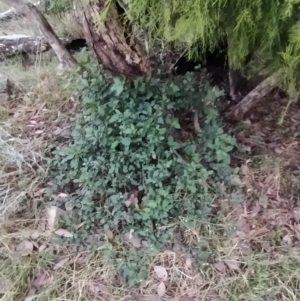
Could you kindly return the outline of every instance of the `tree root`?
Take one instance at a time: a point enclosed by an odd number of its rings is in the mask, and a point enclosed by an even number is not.
[[[260,101],[272,90],[277,87],[281,80],[281,73],[282,72],[278,71],[267,78],[259,84],[250,92],[231,110],[228,115],[229,117],[233,117],[236,119],[241,119],[244,115],[247,112],[255,105]]]

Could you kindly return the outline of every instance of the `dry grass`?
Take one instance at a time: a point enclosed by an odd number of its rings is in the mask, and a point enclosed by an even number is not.
[[[130,263],[146,271],[149,277],[139,286],[130,288],[123,279],[120,267],[130,251],[129,246],[119,246],[118,259],[114,257],[113,245],[107,240],[95,252],[80,252],[76,248],[72,251],[54,234],[49,231],[49,217],[44,214],[44,194],[43,169],[39,167],[43,161],[49,144],[53,143],[68,125],[66,121],[74,112],[76,105],[61,89],[60,80],[54,74],[52,63],[45,63],[34,66],[29,70],[23,71],[17,61],[9,66],[6,61],[3,68],[19,82],[22,89],[22,97],[18,97],[3,109],[6,113],[2,123],[1,133],[1,166],[3,166],[1,177],[2,190],[8,192],[3,200],[2,209],[10,208],[5,204],[12,204],[8,219],[3,219],[0,225],[0,292],[4,301],[21,300],[130,300],[149,301],[159,300],[157,291],[162,282],[155,271],[155,266],[164,267],[168,278],[164,280],[165,292],[161,300],[185,301],[198,300],[217,301],[240,300],[288,300],[292,301],[300,299],[300,247],[295,225],[294,218],[288,200],[282,201],[289,188],[285,184],[288,178],[279,159],[265,155],[255,157],[245,162],[242,168],[242,180],[248,196],[244,202],[234,205],[227,199],[220,200],[219,213],[221,217],[219,224],[205,225],[200,228],[187,228],[184,232],[185,246],[192,246],[195,242],[208,246],[205,251],[199,247],[198,256],[205,258],[205,252],[210,253],[209,260],[197,261],[191,257],[174,249],[147,255],[141,262],[138,258]]]
[[[39,262],[38,258],[22,258],[15,254],[17,243],[30,238],[32,233],[36,230],[42,215],[45,171],[43,167],[45,155],[50,143],[54,142],[56,138],[68,135],[68,128],[65,124],[67,120],[66,115],[70,116],[74,112],[75,104],[73,99],[68,98],[62,90],[60,78],[56,76],[55,69],[56,63],[48,62],[42,62],[38,59],[36,64],[26,69],[26,71],[17,59],[13,62],[6,61],[1,63],[1,71],[6,73],[16,86],[16,93],[9,103],[3,105],[0,109],[1,114],[0,129],[0,228],[0,271],[0,289],[6,271],[15,279],[16,286],[4,297],[13,300],[22,293],[26,292],[29,277],[33,267]]]
[[[137,256],[129,263],[148,274],[147,279],[138,287],[129,287],[125,282],[121,272],[122,263],[131,251],[127,245],[118,245],[118,258],[114,257],[114,245],[107,239],[95,252],[83,252],[67,247],[65,242],[50,231],[50,220],[45,211],[45,190],[43,162],[50,145],[61,139],[68,138],[70,126],[68,120],[76,110],[76,101],[65,94],[55,70],[56,62],[48,62],[42,57],[35,57],[33,66],[24,69],[18,60],[1,62],[1,71],[6,73],[19,87],[13,101],[1,107],[0,140],[0,289],[1,300],[7,301],[24,300],[29,301],[64,300],[128,300],[149,301],[162,300],[185,301],[199,300],[208,301],[294,301],[300,299],[300,211],[297,206],[299,186],[297,174],[292,172],[285,159],[286,152],[266,151],[266,143],[250,130],[262,128],[259,121],[243,131],[241,140],[252,137],[251,154],[242,162],[241,177],[246,195],[240,202],[232,202],[234,195],[229,195],[216,204],[219,216],[218,223],[204,225],[200,228],[186,228],[183,234],[186,247],[196,244],[206,247],[194,250],[198,260],[174,249],[151,254],[146,253],[142,261]],[[164,282],[166,290],[162,298],[158,298],[157,289],[162,287],[161,280],[155,271],[155,265],[164,268],[168,274]],[[285,140],[289,148],[279,148],[286,150],[297,149],[297,141],[293,136],[293,142]],[[263,124],[264,130],[271,127]],[[253,149],[259,144],[259,151]]]
[[[39,253],[36,246],[32,254],[26,257],[20,257],[16,251],[11,250],[8,256],[3,253],[0,261],[2,283],[6,283],[8,289],[1,299],[6,300],[21,300],[34,295],[36,300],[137,300],[141,301],[152,300],[160,300],[157,296],[157,290],[161,282],[153,267],[158,266],[165,268],[168,277],[163,281],[166,289],[162,300],[176,300],[180,301],[201,300],[213,301],[226,300],[299,300],[300,294],[299,288],[300,258],[299,249],[282,246],[274,246],[267,250],[252,250],[251,254],[243,255],[243,251],[237,240],[221,239],[216,232],[215,236],[211,236],[211,243],[216,244],[217,256],[214,262],[208,264],[200,270],[196,263],[188,257],[173,251],[166,251],[148,258],[148,267],[149,276],[146,282],[139,287],[129,288],[122,280],[118,271],[118,263],[107,260],[104,252],[100,250],[93,252],[71,253],[61,245],[54,245],[48,238],[32,239],[29,235],[22,240],[28,239],[38,246],[45,246],[44,250]],[[257,249],[260,239],[251,239],[251,244]],[[110,247],[108,241],[102,248]],[[268,240],[268,236],[264,236],[262,240]]]
[[[71,12],[58,17],[56,16],[46,16],[49,22],[53,28],[56,33],[61,37],[66,37],[79,38],[83,36],[81,28],[79,27],[75,17],[73,13]],[[32,36],[41,36],[42,34],[37,25],[32,18],[28,17],[23,17],[19,18],[16,18],[8,22],[0,23],[0,35],[21,34]],[[6,11],[11,8],[4,4],[0,3],[0,13]],[[36,1],[30,1],[35,3]]]

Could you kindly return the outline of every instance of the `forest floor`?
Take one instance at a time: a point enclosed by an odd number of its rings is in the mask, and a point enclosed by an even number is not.
[[[210,251],[216,255],[217,261],[207,263],[201,270],[194,264],[193,259],[175,250],[166,250],[149,259],[149,277],[142,287],[127,288],[118,277],[116,266],[110,264],[96,252],[74,252],[53,238],[53,234],[45,225],[53,223],[55,212],[47,211],[44,195],[46,186],[43,165],[52,146],[69,137],[72,124],[70,120],[78,108],[78,102],[73,96],[66,93],[55,70],[57,62],[38,57],[32,66],[23,67],[18,58],[0,62],[1,73],[5,73],[18,87],[18,91],[8,103],[0,104],[0,212],[0,296],[3,301],[26,300],[135,300],[142,301],[167,300],[190,301],[194,300],[221,301],[237,300],[258,301],[300,301],[300,162],[299,149],[300,111],[296,104],[288,106],[287,100],[274,96],[255,108],[239,123],[226,122],[227,130],[237,138],[238,148],[232,156],[235,166],[240,167],[240,180],[245,192],[242,200],[237,200],[236,205],[227,199],[219,199],[213,205],[221,211],[223,218],[222,223],[215,225],[207,225],[206,230],[186,228],[187,245],[192,245],[193,240],[206,240],[209,244]],[[282,113],[289,108],[280,125]]]

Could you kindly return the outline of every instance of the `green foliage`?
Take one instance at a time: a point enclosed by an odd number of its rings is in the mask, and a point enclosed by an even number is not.
[[[269,73],[281,69],[284,81],[284,87],[294,99],[299,89],[300,58],[299,54],[300,48],[299,38],[300,34],[299,16],[300,0],[247,0],[243,1],[229,0],[189,0],[183,1],[175,0],[167,1],[145,0],[137,0],[125,1],[118,1],[125,9],[128,18],[137,30],[143,29],[152,41],[163,38],[168,41],[187,48],[191,56],[198,56],[208,49],[218,47],[221,41],[226,41],[228,45],[229,62],[232,67],[245,70],[245,58],[251,53],[255,53],[260,58],[255,61],[253,73],[260,67],[260,71],[266,68]],[[63,12],[71,7],[72,0],[44,0],[48,11],[54,13]],[[110,5],[115,3],[111,0],[103,0],[105,3],[103,11],[99,12],[99,16],[96,20],[96,26],[102,24]]]
[[[235,140],[225,133],[221,126],[218,114],[213,105],[215,99],[223,93],[204,84],[199,89],[192,77],[180,78],[177,83],[155,79],[145,81],[140,78],[130,83],[116,77],[112,84],[106,80],[101,70],[84,71],[83,77],[76,77],[69,83],[73,87],[77,87],[82,99],[82,108],[76,119],[71,141],[68,146],[56,148],[51,165],[52,175],[59,189],[71,194],[75,208],[68,223],[70,227],[84,222],[83,226],[75,232],[75,242],[85,238],[96,229],[117,229],[123,234],[131,229],[157,248],[171,243],[174,229],[169,225],[182,219],[187,223],[197,223],[206,219],[219,181],[226,179],[231,174],[229,153],[235,145]],[[187,109],[198,113],[202,130],[197,133],[185,130],[184,118],[187,114]],[[138,203],[129,200],[137,197]]]
[[[261,58],[255,63],[262,68],[267,67],[268,71],[282,69],[286,80],[285,87],[291,94],[295,94],[297,79],[299,79],[300,48],[299,39],[299,16],[300,0],[247,0],[243,1],[229,0],[191,0],[181,1],[177,0],[167,1],[145,0],[131,0],[127,12],[129,18],[133,23],[137,23],[156,37],[162,37],[169,41],[180,44],[184,43],[192,55],[199,55],[199,51],[206,51],[209,47],[213,48],[218,46],[221,40],[228,41],[229,51],[229,62],[233,67],[241,69],[245,67],[244,60],[249,53],[255,52]]]

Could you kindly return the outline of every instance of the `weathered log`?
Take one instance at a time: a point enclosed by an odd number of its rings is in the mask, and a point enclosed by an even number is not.
[[[0,36],[0,61],[2,57],[9,58],[19,54],[35,54],[47,51],[51,49],[50,45],[44,37],[36,37],[25,35],[17,34],[12,35]],[[83,39],[79,39],[71,40],[67,38],[60,38],[60,41],[66,46],[68,50],[74,50],[76,51],[81,49],[85,46],[85,42]]]
[[[70,53],[65,46],[60,40],[53,30],[51,26],[43,14],[39,10],[35,5],[26,1],[22,0],[0,0],[12,6],[18,11],[27,11],[29,15],[33,18],[39,27],[47,41],[57,56],[60,62],[64,67],[69,68],[74,68],[78,66],[78,64],[75,59]]]
[[[281,80],[281,72],[279,71],[272,75],[267,78],[258,85],[250,92],[233,108],[229,114],[229,116],[231,116],[235,118],[236,119],[241,119],[244,115],[247,112],[255,105],[260,101],[272,90],[278,86]]]
[[[46,51],[50,49],[51,47],[44,38],[40,37],[33,37],[25,35],[21,35],[13,34],[15,35],[0,36],[0,57],[11,57],[19,54],[26,53],[30,54],[33,53],[38,53]],[[65,43],[68,41],[66,39]]]
[[[21,11],[18,11],[14,8],[12,8],[4,12],[0,13],[0,22],[5,22],[9,21],[13,19],[16,19],[21,18],[26,16],[26,13]],[[40,1],[39,1],[34,4],[35,6],[39,6],[40,5]]]
[[[133,37],[129,27],[125,26],[124,25],[116,8],[114,1],[110,3],[108,8],[106,0],[86,1],[76,1],[76,9],[79,22],[82,26],[86,41],[100,63],[114,75],[123,75],[129,78],[133,78],[137,76],[143,76],[150,74],[150,63],[144,48],[138,40]],[[95,20],[99,20],[99,14],[104,12],[105,16],[100,24],[95,24]]]
[[[74,68],[78,66],[78,64],[74,57],[71,54],[60,40],[45,17],[39,10],[37,7],[30,3],[26,3],[26,6],[29,11],[31,15],[35,20],[47,41],[57,56],[61,64],[65,67],[70,68]]]

